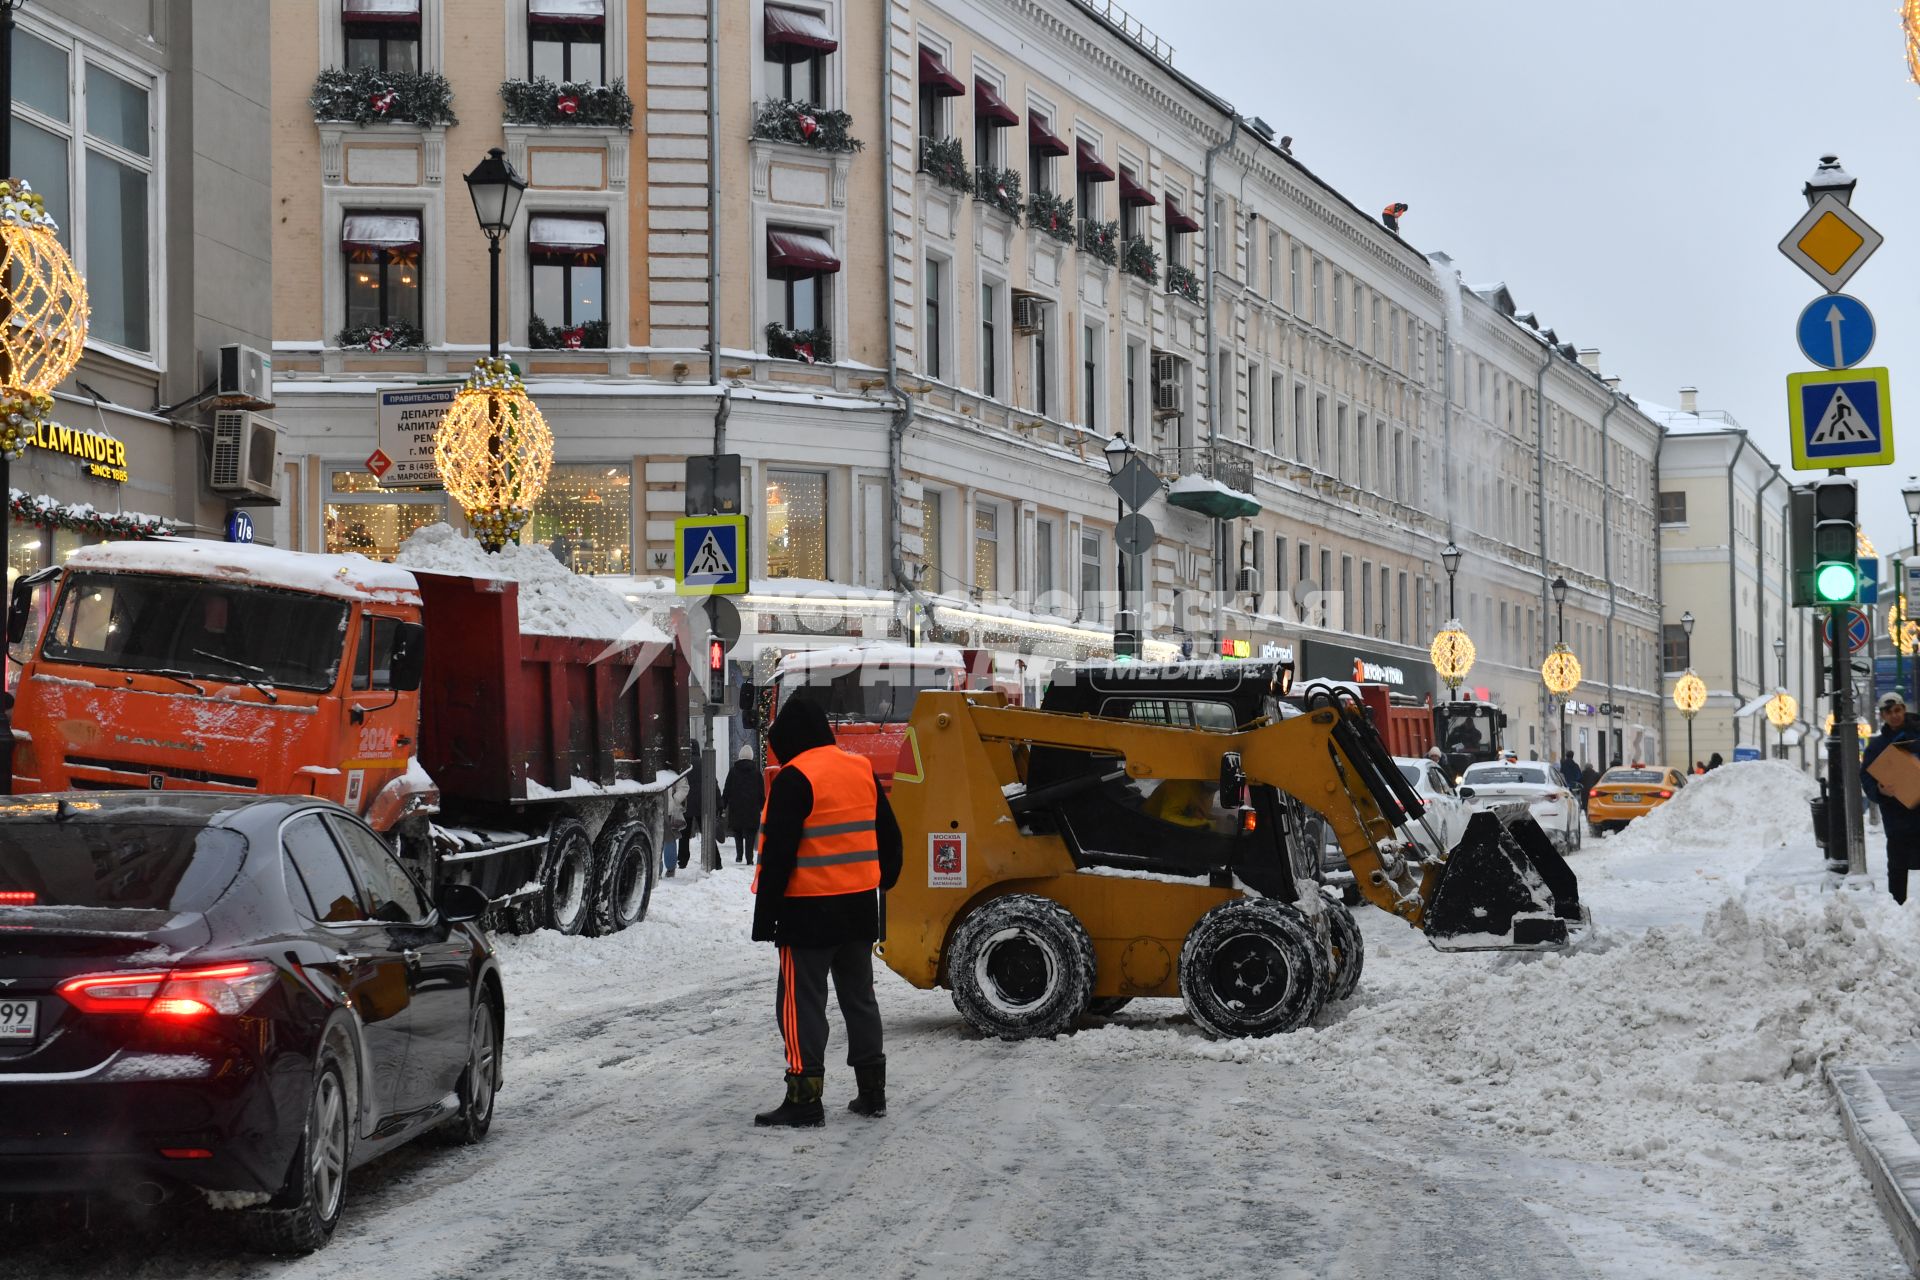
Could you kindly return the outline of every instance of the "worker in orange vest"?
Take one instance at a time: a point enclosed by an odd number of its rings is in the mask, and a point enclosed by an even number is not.
[[[1399,219],[1407,213],[1409,206],[1401,202],[1388,203],[1382,211],[1382,219],[1384,224],[1388,229],[1399,233]]]
[[[879,892],[895,884],[902,868],[902,838],[869,761],[839,748],[821,705],[800,695],[783,707],[768,733],[768,746],[781,766],[769,788],[762,819],[752,939],[776,943],[779,957],[776,1011],[786,1057],[786,1095],[779,1107],[755,1116],[756,1126],[822,1126],[824,1062],[828,1039],[827,986],[830,974],[849,1036],[847,1063],[853,1068],[858,1091],[848,1109],[867,1118],[885,1115],[885,1061],[882,1026],[873,988],[872,947],[881,935]]]

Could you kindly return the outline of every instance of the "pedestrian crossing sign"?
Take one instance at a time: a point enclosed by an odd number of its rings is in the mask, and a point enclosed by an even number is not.
[[[676,521],[676,592],[682,595],[727,595],[744,593],[748,584],[744,555],[746,547],[745,516],[684,516]]]
[[[1857,368],[1791,374],[1788,379],[1790,434],[1794,467],[1804,470],[1890,465],[1894,460],[1889,374],[1887,368]]]

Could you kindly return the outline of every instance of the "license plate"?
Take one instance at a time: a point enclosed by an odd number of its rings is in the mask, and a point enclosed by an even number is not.
[[[37,1028],[37,1002],[30,1000],[12,999],[0,999],[0,1043],[17,1042],[32,1042],[35,1037]]]

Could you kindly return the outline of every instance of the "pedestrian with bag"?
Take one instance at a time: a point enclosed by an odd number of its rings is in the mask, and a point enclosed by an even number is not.
[[[873,985],[872,948],[881,935],[880,892],[897,882],[902,866],[901,834],[869,761],[838,748],[824,710],[814,701],[797,695],[783,707],[768,733],[768,746],[780,768],[768,790],[754,890],[756,897],[751,939],[776,944],[779,960],[775,1010],[786,1057],[786,1095],[779,1107],[754,1116],[758,1126],[816,1127],[824,1123],[824,1063],[828,1040],[827,986],[830,975],[849,1037],[847,1060],[855,1074],[857,1093],[847,1109],[866,1117],[884,1116],[886,1076],[883,1031]]]
[[[1867,797],[1878,806],[1886,834],[1888,891],[1898,903],[1906,902],[1908,872],[1920,866],[1920,810],[1912,809],[1884,790],[1870,771],[1875,761],[1890,748],[1914,752],[1920,749],[1920,721],[1908,714],[1904,698],[1897,692],[1884,693],[1877,704],[1882,726],[1869,743],[1864,754],[1861,782]]]
[[[685,777],[687,788],[687,797],[684,808],[684,822],[680,830],[677,864],[683,870],[689,866],[692,842],[699,829],[701,807],[703,803],[703,782],[699,756],[695,754]]]
[[[724,784],[722,800],[727,827],[735,841],[735,862],[753,865],[765,796],[764,779],[753,749],[749,746],[742,746]]]

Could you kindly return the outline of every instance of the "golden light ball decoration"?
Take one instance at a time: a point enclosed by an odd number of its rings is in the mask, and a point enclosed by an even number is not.
[[[1889,611],[1887,627],[1889,637],[1901,656],[1911,656],[1920,645],[1920,623],[1908,619],[1904,600],[1896,596]]]
[[[1434,638],[1430,647],[1430,657],[1436,672],[1451,690],[1456,690],[1473,667],[1476,655],[1475,645],[1456,619],[1450,621]]]
[[[552,466],[553,436],[517,372],[503,356],[480,359],[435,431],[435,459],[445,490],[461,506],[480,543],[493,553],[518,536],[547,482]]]
[[[1541,673],[1547,689],[1556,695],[1565,696],[1578,687],[1582,677],[1581,665],[1571,649],[1563,643],[1556,645],[1543,663]]]
[[[43,200],[24,179],[0,179],[0,316],[0,358],[6,363],[0,374],[0,454],[10,461],[21,457],[54,407],[51,392],[77,366],[86,342],[89,308],[84,281],[59,239],[57,223],[45,209]]]
[[[1797,700],[1785,690],[1780,690],[1766,703],[1766,715],[1769,722],[1778,730],[1783,731],[1794,723],[1797,718],[1799,710]]]
[[[1904,0],[1902,7],[1902,23],[1906,46],[1907,64],[1911,82],[1920,83],[1920,0]]]
[[[1707,700],[1707,691],[1704,681],[1689,669],[1676,684],[1673,695],[1673,700],[1677,709],[1689,719],[1703,709]]]

